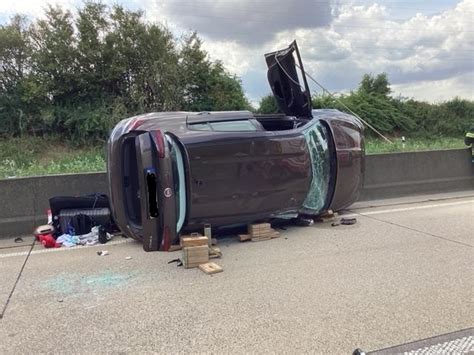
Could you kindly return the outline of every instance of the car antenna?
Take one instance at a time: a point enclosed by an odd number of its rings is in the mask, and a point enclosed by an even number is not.
[[[341,105],[347,110],[363,122],[364,124],[389,143],[392,144],[394,143],[386,137],[381,133],[374,127],[352,110],[321,84],[308,73],[303,69],[296,63],[294,64],[314,82],[325,92],[332,98]],[[306,89],[302,87],[300,83],[294,80],[286,71],[280,63],[277,57],[277,53],[274,54],[275,60],[278,65],[289,79],[298,86],[305,91]]]

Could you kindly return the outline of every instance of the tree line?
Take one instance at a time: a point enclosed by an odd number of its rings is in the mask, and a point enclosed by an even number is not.
[[[129,10],[117,5],[111,7],[95,2],[85,2],[75,15],[61,7],[49,6],[43,18],[31,22],[19,15],[14,16],[9,23],[0,27],[0,134],[11,135],[55,133],[79,142],[87,142],[105,139],[110,128],[122,118],[143,112],[183,110],[197,111],[214,110],[238,110],[250,108],[239,79],[227,71],[220,61],[211,61],[202,46],[202,42],[196,33],[190,33],[176,39],[166,27],[145,21],[143,12]]]
[[[402,97],[392,97],[389,80],[385,72],[377,75],[365,74],[362,79],[357,89],[347,94],[329,95],[315,95],[312,99],[312,108],[334,108],[351,113],[347,108],[356,113],[380,131],[389,135],[403,135],[424,137],[441,136],[462,136],[474,122],[474,101],[456,98],[440,103],[428,103]],[[273,113],[278,112],[278,108],[272,95],[268,95],[260,100],[258,112],[263,113]],[[366,134],[374,134],[369,129]]]
[[[0,136],[57,134],[77,143],[86,143],[105,140],[109,131],[120,119],[144,112],[184,110],[188,111],[253,110],[246,98],[239,78],[228,72],[220,61],[211,61],[197,33],[190,33],[176,39],[165,26],[145,21],[143,12],[129,10],[119,5],[109,6],[95,2],[85,2],[75,14],[58,6],[48,6],[43,17],[31,22],[25,16],[15,15],[8,24],[0,26]],[[357,89],[349,93],[337,95],[337,100],[327,95],[314,95],[313,108],[335,108],[345,111],[347,106],[385,134],[396,134],[454,136],[462,134],[473,123],[474,105],[472,101],[457,98],[440,104],[433,104],[400,97],[392,97],[388,79],[385,74],[373,75],[365,74]],[[273,113],[278,111],[272,95],[262,98],[256,112]]]

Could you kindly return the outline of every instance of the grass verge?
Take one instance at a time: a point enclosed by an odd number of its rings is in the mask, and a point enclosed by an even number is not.
[[[0,178],[40,175],[101,171],[105,171],[106,167],[105,148],[99,145],[77,147],[64,141],[59,137],[24,137],[22,138],[16,138],[0,139]]]
[[[404,144],[401,139],[394,137],[396,138],[391,138],[392,144],[389,143],[381,139],[375,138],[366,138],[366,154],[388,153],[395,152],[408,152],[413,151],[436,150],[465,148],[463,137],[444,137],[422,138],[407,138]]]

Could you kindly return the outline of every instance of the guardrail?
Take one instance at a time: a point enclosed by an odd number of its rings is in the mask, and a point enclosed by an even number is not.
[[[456,191],[474,189],[474,166],[471,162],[471,149],[454,149],[448,150],[401,153],[366,155],[366,170],[364,180],[364,186],[359,200],[370,200],[426,193]],[[0,238],[31,233],[37,225],[46,224],[46,212],[49,207],[49,198],[53,196],[66,195],[83,195],[95,193],[107,193],[107,181],[105,172],[93,173],[71,174],[5,179],[0,179]]]

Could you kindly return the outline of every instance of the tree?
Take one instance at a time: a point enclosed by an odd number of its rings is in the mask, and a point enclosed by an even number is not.
[[[0,26],[0,132],[22,133],[28,130],[31,126],[33,106],[28,106],[25,104],[35,104],[31,99],[32,93],[35,89],[29,79],[29,74],[31,71],[31,42],[28,33],[28,23],[27,18],[17,15],[11,19],[9,24],[4,26]]]
[[[278,113],[280,112],[278,106],[274,97],[272,94],[265,95],[267,96],[262,97],[259,103],[258,113],[263,114],[269,114]]]
[[[250,105],[244,94],[240,80],[235,76],[228,73],[221,62],[211,62],[206,51],[202,47],[202,42],[196,33],[194,32],[184,38],[183,44],[179,56],[179,67],[180,79],[182,90],[182,105],[185,110],[194,111],[237,110],[250,109]]]
[[[45,96],[49,98],[53,104],[68,104],[74,99],[77,92],[78,86],[77,38],[74,33],[73,17],[71,12],[64,10],[58,6],[54,7],[50,5],[45,12],[45,18],[37,21],[33,26],[30,34],[33,44],[32,64],[33,70],[38,77],[43,87]]]
[[[232,75],[227,72],[221,62],[217,61],[211,65],[209,80],[209,91],[208,93],[211,110],[217,111],[236,110],[251,110],[251,106],[246,98],[240,81],[237,77]]]
[[[103,87],[106,87],[107,69],[110,64],[106,61],[105,54],[105,36],[108,32],[110,27],[110,23],[107,17],[106,8],[105,4],[90,2],[85,2],[84,6],[78,11],[78,16],[75,22],[77,27],[77,70],[79,93],[81,100],[92,102],[98,99],[103,99],[107,92]]]
[[[364,74],[358,90],[361,93],[381,95],[387,97],[391,93],[390,84],[386,73],[381,73],[375,77],[370,74]]]
[[[209,81],[211,69],[211,64],[207,57],[207,53],[202,48],[202,42],[195,31],[184,38],[183,44],[180,53],[179,65],[180,81],[182,88],[182,102],[184,110],[197,111],[202,111],[211,110],[211,101],[207,95],[210,85]]]

